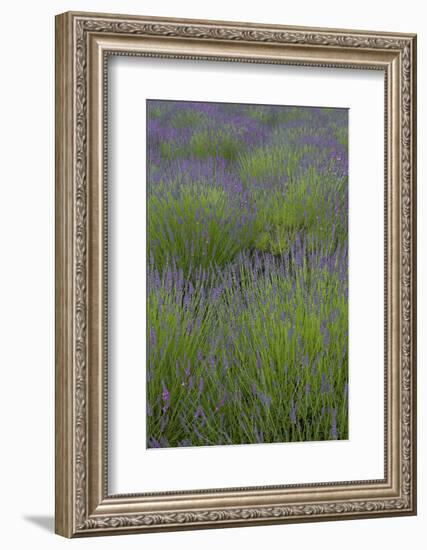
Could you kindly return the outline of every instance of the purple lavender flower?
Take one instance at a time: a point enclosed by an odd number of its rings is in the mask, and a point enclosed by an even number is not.
[[[227,392],[224,392],[223,396],[216,406],[215,409],[216,412],[220,410],[223,407],[227,400]]]
[[[202,376],[201,375],[199,379],[198,393],[199,397],[203,392],[204,386],[204,380]]]
[[[290,413],[289,414],[292,425],[295,425],[297,421],[297,406],[292,398],[291,403]]]
[[[337,410],[335,407],[332,411],[331,416],[331,435],[332,439],[338,439],[337,422]]]
[[[214,302],[218,301],[220,297],[222,292],[222,288],[220,287],[215,287],[212,292],[212,299]]]
[[[147,445],[150,448],[161,448],[161,446],[160,442],[156,439],[153,437],[151,436],[148,438]]]
[[[263,393],[259,392],[261,393],[258,393],[258,396],[265,407],[268,408],[270,407],[272,401],[272,397],[270,395]]]
[[[204,410],[202,406],[200,405],[199,405],[196,410],[194,417],[196,419],[201,418],[202,420],[202,421],[201,425],[203,426],[206,424],[207,418]]]
[[[156,332],[153,326],[152,328],[151,326],[150,331],[150,344],[154,350],[157,340],[156,333]]]
[[[259,431],[256,426],[255,424],[254,426],[254,432],[255,438],[257,443],[264,443],[264,437],[262,431]]]
[[[190,376],[191,370],[191,365],[189,360],[188,363],[188,364],[184,372],[186,377],[188,378]]]
[[[165,413],[168,409],[170,405],[170,394],[168,389],[164,382],[162,380],[162,388],[163,412]]]
[[[330,383],[327,379],[325,373],[322,373],[321,382],[321,390],[322,394],[329,393],[331,388]]]

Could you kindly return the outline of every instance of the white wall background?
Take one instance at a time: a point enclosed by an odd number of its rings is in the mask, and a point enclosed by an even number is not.
[[[381,545],[383,549],[423,548],[423,533],[427,531],[425,456],[427,408],[422,398],[427,388],[427,380],[423,367],[426,353],[425,338],[425,315],[427,301],[422,282],[425,275],[425,225],[422,214],[426,206],[426,195],[422,184],[425,178],[425,167],[421,153],[426,147],[426,114],[422,100],[426,84],[422,3],[417,0],[407,0],[404,4],[391,0],[343,2],[339,0],[304,0],[296,3],[265,0],[258,2],[219,0],[209,3],[192,0],[146,0],[142,2],[102,0],[48,1],[41,3],[15,0],[2,6],[2,25],[0,34],[2,58],[0,117],[1,184],[0,207],[0,363],[2,376],[0,386],[0,427],[1,431],[0,490],[1,543],[4,549],[41,548],[45,550],[70,546],[81,548],[121,548],[180,549],[241,547],[251,549],[267,546],[273,548],[353,549]],[[54,486],[54,88],[54,15],[70,9],[92,11],[304,25],[414,32],[419,34],[418,110],[419,140],[419,226],[418,231],[419,271],[419,517],[217,530],[77,540],[69,541],[53,535]]]

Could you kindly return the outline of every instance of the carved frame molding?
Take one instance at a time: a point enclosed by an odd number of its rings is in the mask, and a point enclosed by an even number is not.
[[[400,515],[416,514],[416,426],[415,422],[416,302],[416,196],[415,191],[416,35],[273,26],[241,23],[184,20],[68,12],[56,17],[56,404],[56,532],[67,537],[135,532]],[[386,411],[385,479],[346,483],[176,492],[145,495],[108,495],[106,472],[106,390],[104,316],[105,295],[104,272],[106,257],[104,237],[104,198],[106,139],[105,134],[106,60],[109,55],[134,55],[254,63],[280,63],[327,67],[368,68],[385,71],[386,252]]]

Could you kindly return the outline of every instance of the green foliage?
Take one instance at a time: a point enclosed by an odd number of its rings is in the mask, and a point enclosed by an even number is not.
[[[251,117],[265,124],[270,125],[275,125],[278,121],[277,117],[277,113],[273,112],[271,109],[266,106],[260,106],[254,105],[247,107],[247,114]]]
[[[155,264],[161,272],[170,260],[175,260],[187,275],[192,268],[214,266],[223,266],[229,262],[242,250],[250,245],[254,237],[252,224],[236,215],[225,191],[218,187],[210,187],[198,184],[183,185],[175,189],[159,184],[155,193],[151,193],[148,198],[148,221],[147,225],[148,235],[148,257],[153,256]]]
[[[160,148],[161,156],[165,159],[170,160],[178,158],[188,158],[205,159],[211,157],[221,157],[229,161],[234,161],[240,153],[244,147],[240,140],[236,137],[224,131],[195,130],[188,144],[180,144],[173,141],[168,141],[160,143]]]
[[[347,149],[348,147],[348,129],[345,125],[345,127],[341,126],[337,126],[335,130],[335,137],[337,141]]]
[[[335,219],[331,214],[334,210],[336,200],[340,201],[337,206],[341,211],[346,182],[333,174],[319,174],[313,170],[309,170],[297,179],[292,179],[274,192],[266,193],[259,189],[256,194],[256,200],[258,207],[257,225],[261,228],[255,240],[255,247],[261,250],[279,254],[286,252],[295,240],[295,235],[303,231],[307,236],[307,243],[317,240],[322,243],[326,241],[330,250],[334,250],[338,244],[344,244],[347,234],[347,219]]]
[[[187,110],[182,110],[175,113],[172,117],[170,123],[173,128],[181,128],[194,127],[202,125],[207,122],[207,118],[205,114],[189,109]]]
[[[274,272],[260,278],[242,266],[239,279],[226,288],[216,302],[203,299],[203,286],[196,287],[184,309],[176,306],[182,298],[173,290],[162,290],[160,303],[154,292],[148,296],[149,325],[155,328],[157,344],[149,354],[149,364],[153,365],[147,398],[154,412],[148,419],[150,434],[166,438],[171,447],[185,439],[193,445],[232,444],[259,442],[260,434],[265,442],[322,440],[331,438],[332,414],[336,414],[337,429],[341,438],[348,438],[346,392],[347,366],[346,345],[347,301],[337,277],[318,267],[313,275],[304,265],[297,269],[295,275],[296,284]],[[170,409],[163,414],[160,397],[164,380],[170,393]],[[328,328],[327,343],[321,328],[326,319]],[[208,419],[199,418],[197,413],[200,406]],[[292,404],[297,404],[294,423],[292,419]],[[250,296],[250,300],[242,301],[242,296]]]
[[[219,156],[224,158],[229,161],[236,159],[242,147],[241,142],[232,135],[226,132],[220,131],[215,132],[203,131],[193,133],[189,146],[189,151],[190,155],[199,158],[203,158]]]
[[[305,121],[309,121],[311,115],[309,109],[294,107],[283,107],[279,109],[272,109],[268,106],[258,105],[252,105],[247,107],[247,115],[272,128],[282,125],[286,125],[291,122],[294,122],[298,120],[302,123]]]
[[[160,106],[156,106],[152,105],[148,101],[147,108],[147,116],[152,119],[162,119],[165,115],[167,111],[166,106],[164,105]]]
[[[306,145],[298,147],[291,146],[290,144],[284,144],[282,145],[273,145],[261,147],[254,150],[243,153],[239,158],[239,172],[242,180],[248,183],[254,180],[262,182],[264,180],[271,180],[276,181],[282,177],[294,178],[299,168],[301,160],[306,154],[313,151],[312,147]]]

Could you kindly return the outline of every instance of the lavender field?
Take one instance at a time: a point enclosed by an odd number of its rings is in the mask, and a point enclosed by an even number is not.
[[[340,109],[148,100],[147,105],[147,446],[151,448],[348,439],[348,111]]]

